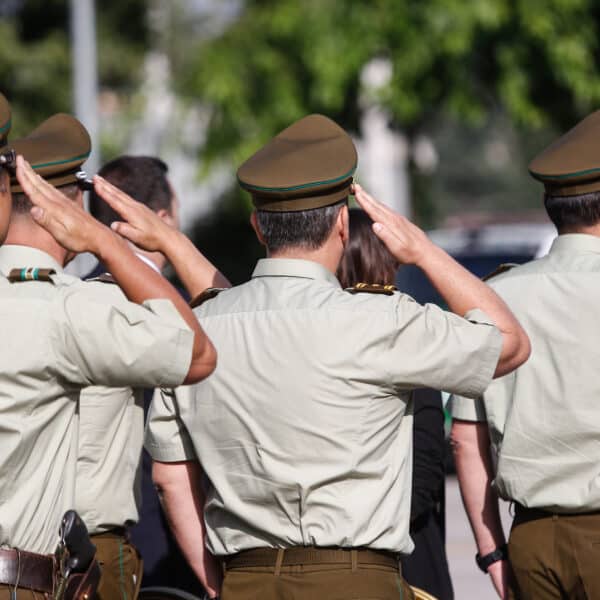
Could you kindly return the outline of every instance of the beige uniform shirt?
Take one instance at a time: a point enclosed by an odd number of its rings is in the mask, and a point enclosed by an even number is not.
[[[0,276],[0,329],[4,335],[0,348],[0,531],[0,545],[41,553],[53,552],[57,543],[59,526],[64,512],[74,506],[78,427],[77,410],[80,389],[93,383],[118,386],[129,384],[140,386],[175,385],[184,380],[191,358],[193,335],[169,301],[149,301],[145,307],[129,303],[116,306],[101,300],[100,284],[86,283],[62,273],[60,266],[49,256],[37,250],[20,246],[1,246],[0,251],[0,271],[6,275],[11,268],[34,267],[56,269],[52,282],[10,283]]]
[[[199,458],[210,482],[205,510],[208,549],[220,556],[255,547],[284,547],[302,545],[354,547],[361,546],[404,552],[413,550],[408,532],[412,459],[412,421],[409,390],[420,385],[449,389],[476,396],[488,385],[497,364],[502,337],[481,313],[470,315],[471,322],[431,305],[423,307],[406,295],[349,294],[341,289],[336,278],[320,264],[302,260],[266,259],[259,262],[250,282],[225,291],[196,310],[219,352],[217,371],[201,384],[177,389],[175,399],[166,394],[154,399],[145,445],[155,460],[173,461]]]
[[[600,375],[600,239],[589,235],[570,234],[557,237],[547,256],[512,269],[488,282],[508,304],[531,338],[532,351],[529,360],[513,373],[494,381],[478,401],[457,397],[451,398],[453,418],[488,422],[493,449],[498,462],[495,484],[500,495],[529,507],[541,507],[563,512],[600,510]]]
[[[144,390],[127,387],[113,388],[91,386],[81,391],[79,405],[79,446],[77,464],[76,497],[75,508],[83,519],[90,533],[100,533],[115,527],[121,527],[138,522],[141,499],[141,454],[143,446],[144,416]],[[118,285],[105,282],[105,286],[94,286],[98,293],[109,302],[117,304],[128,302]],[[142,254],[136,254],[140,260],[160,274],[160,269]]]

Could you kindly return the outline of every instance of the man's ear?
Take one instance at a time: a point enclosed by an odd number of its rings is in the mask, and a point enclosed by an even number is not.
[[[263,235],[259,227],[257,219],[257,215],[256,210],[253,210],[250,217],[250,221],[251,225],[254,230],[259,242],[266,247],[266,243]]]
[[[176,220],[173,214],[169,209],[162,208],[155,212],[163,221],[172,227],[176,228]]]
[[[339,232],[340,238],[345,248],[349,240],[349,216],[348,205],[343,205],[339,212],[337,219],[336,226]]]

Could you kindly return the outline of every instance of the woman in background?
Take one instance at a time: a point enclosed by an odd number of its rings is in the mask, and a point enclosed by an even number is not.
[[[402,573],[407,582],[432,594],[441,600],[453,600],[453,593],[445,550],[444,511],[444,416],[440,392],[429,389],[418,389],[413,392],[413,428],[414,432],[413,477],[410,523],[410,534],[415,544],[414,553],[401,557]],[[393,285],[399,265],[372,231],[372,220],[360,209],[352,208],[350,212],[350,238],[337,274],[342,287],[352,287],[361,282],[370,284]]]

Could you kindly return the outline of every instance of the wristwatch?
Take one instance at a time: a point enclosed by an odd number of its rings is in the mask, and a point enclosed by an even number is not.
[[[481,556],[478,552],[475,557],[476,562],[479,568],[482,572],[487,573],[489,566],[498,561],[505,560],[508,558],[507,544],[504,544],[493,551],[483,556]]]

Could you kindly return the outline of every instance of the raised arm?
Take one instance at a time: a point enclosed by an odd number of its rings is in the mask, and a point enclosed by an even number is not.
[[[17,177],[21,186],[33,204],[31,214],[35,221],[52,235],[62,246],[75,253],[91,252],[105,264],[129,300],[140,304],[149,299],[169,299],[195,335],[191,362],[184,383],[194,383],[208,376],[216,367],[216,353],[212,344],[202,329],[196,317],[177,291],[165,279],[139,260],[133,253],[126,241],[92,217],[79,205],[66,197],[62,193],[36,174],[28,163],[20,155],[17,159]]]
[[[192,299],[210,287],[231,287],[230,282],[210,261],[203,256],[185,234],[167,224],[150,209],[132,198],[99,176],[95,176],[94,183],[97,192],[125,221],[112,223],[112,229],[122,236],[128,239],[137,246],[149,251],[159,251],[167,257]]]
[[[529,339],[517,320],[502,299],[487,285],[469,272],[429,239],[421,229],[369,195],[356,183],[354,189],[356,200],[374,221],[373,230],[397,260],[405,264],[413,264],[420,267],[447,303],[450,310],[461,316],[473,309],[481,309],[492,319],[502,335],[503,341],[502,348],[494,376],[499,377],[512,371],[526,361],[530,353]]]

